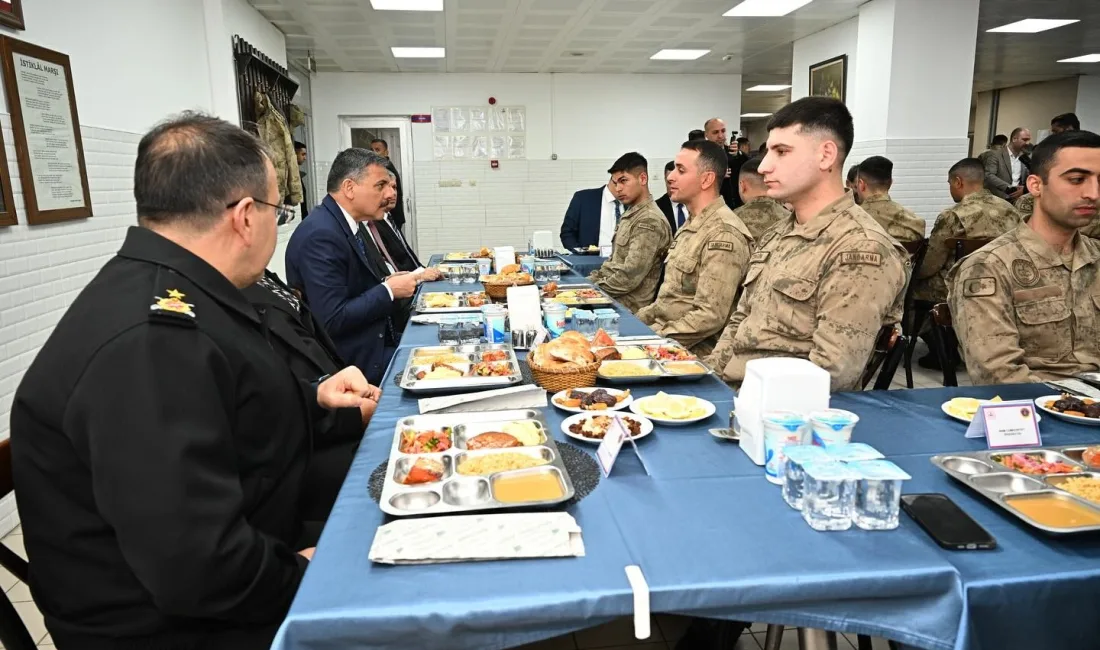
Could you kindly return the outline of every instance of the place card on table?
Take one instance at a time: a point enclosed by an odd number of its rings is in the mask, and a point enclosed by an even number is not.
[[[448,396],[425,398],[418,400],[420,414],[437,413],[445,413],[478,412],[535,408],[545,408],[548,404],[546,391],[538,386],[528,385],[522,385],[496,389]]]
[[[596,454],[597,460],[605,477],[609,476],[619,453],[625,440],[626,432],[623,427],[619,426],[611,428],[606,432],[597,449]]]
[[[378,528],[369,552],[369,558],[372,562],[387,564],[424,564],[509,559],[556,557],[584,557],[585,551],[580,527],[572,516],[563,512],[543,512],[446,516],[398,520]]]
[[[542,326],[542,319],[540,289],[535,285],[527,285],[525,286],[515,286],[507,288],[507,303],[511,330],[522,330],[537,329]]]
[[[1016,400],[982,404],[972,420],[965,434],[967,438],[986,438],[988,447],[992,449],[1041,446],[1041,439],[1036,414],[1036,406],[1029,400]]]

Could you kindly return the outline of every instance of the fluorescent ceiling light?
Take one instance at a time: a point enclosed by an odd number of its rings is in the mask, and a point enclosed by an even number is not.
[[[651,60],[695,60],[709,53],[712,50],[706,49],[663,49],[650,57]]]
[[[371,5],[375,10],[432,11],[443,11],[443,0],[371,0]]]
[[[772,115],[772,113],[745,113],[740,116],[742,118],[759,118],[768,117]]]
[[[1020,33],[1037,33],[1079,22],[1079,20],[1074,19],[1066,20],[1044,19],[1026,19],[987,30],[989,32]]]
[[[768,85],[764,84],[748,88],[747,91],[752,92],[777,92],[791,88],[791,85]]]
[[[445,58],[445,48],[441,47],[391,47],[392,55],[397,58]]]
[[[1057,62],[1061,63],[1100,63],[1100,54],[1091,54],[1060,60]]]
[[[812,2],[812,0],[745,0],[722,15],[728,17],[751,17],[784,16]]]

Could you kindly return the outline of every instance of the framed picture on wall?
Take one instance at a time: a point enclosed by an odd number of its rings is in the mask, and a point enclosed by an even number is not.
[[[14,134],[27,220],[31,225],[92,217],[92,206],[70,63],[67,55],[5,36],[0,38],[4,83]]]
[[[809,66],[809,96],[831,97],[846,102],[846,80],[848,59],[847,55],[843,55]]]
[[[25,30],[25,26],[22,7],[21,0],[0,0],[0,25],[9,27],[20,30]]]

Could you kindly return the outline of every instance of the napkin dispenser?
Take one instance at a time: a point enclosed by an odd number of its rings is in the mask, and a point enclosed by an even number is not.
[[[493,248],[494,273],[501,273],[503,268],[507,266],[516,264],[516,255],[514,246],[502,246]]]
[[[553,251],[556,247],[554,235],[551,231],[540,230],[532,233],[531,238],[531,250],[541,253],[544,251]]]
[[[754,463],[761,465],[765,463],[762,415],[766,412],[777,410],[790,410],[808,415],[812,412],[829,408],[830,396],[830,374],[808,360],[795,358],[774,357],[751,360],[746,365],[745,377],[735,400],[735,429],[740,435],[740,446]]]

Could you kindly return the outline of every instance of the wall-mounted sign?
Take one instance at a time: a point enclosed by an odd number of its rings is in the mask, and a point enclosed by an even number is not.
[[[3,58],[4,83],[11,115],[28,224],[37,224],[92,217],[92,207],[69,59],[67,55],[8,37],[1,37],[0,54]]]
[[[432,123],[432,118],[431,114],[415,114],[411,116],[411,123]]]
[[[22,0],[0,0],[0,25],[9,27],[20,30],[25,30],[25,25],[22,7]]]

